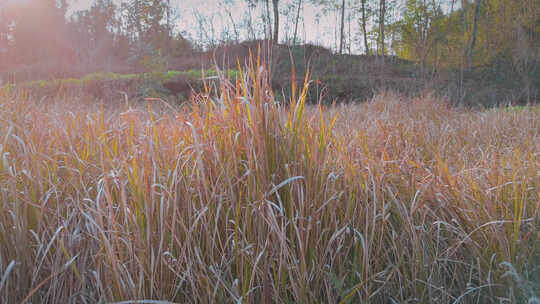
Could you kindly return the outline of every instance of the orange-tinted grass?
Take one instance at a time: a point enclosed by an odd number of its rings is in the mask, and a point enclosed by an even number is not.
[[[538,296],[540,225],[540,113],[531,111],[509,112],[496,110],[477,112],[453,108],[431,96],[409,99],[386,93],[363,105],[306,106],[304,86],[287,105],[276,102],[263,63],[256,62],[246,67],[237,80],[223,79],[218,88],[208,87],[193,99],[189,110],[161,114],[153,112],[154,100],[146,107],[108,111],[100,107],[46,106],[9,92],[1,92],[0,107],[0,302],[47,302],[52,303],[139,300],[204,303],[217,302],[373,303],[434,302],[445,303],[520,302]]]

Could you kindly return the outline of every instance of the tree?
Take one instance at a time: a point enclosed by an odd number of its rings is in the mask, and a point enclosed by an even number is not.
[[[437,48],[437,44],[443,41],[444,33],[448,30],[442,26],[443,14],[440,8],[435,1],[417,0],[406,0],[403,18],[396,24],[400,33],[401,38],[399,46],[396,50],[398,54],[403,58],[419,62],[423,70],[427,63],[429,58]],[[432,63],[437,60],[433,58]],[[436,53],[433,57],[436,57]]]
[[[270,17],[270,6],[269,4],[270,0],[246,0],[250,6],[255,6],[259,2],[264,1],[266,12],[265,16],[266,22],[264,25],[265,27],[265,33],[268,33],[266,39],[272,39],[276,44],[279,43],[280,17],[279,8],[279,0],[272,0],[273,20],[273,27],[272,24],[272,20]]]
[[[112,57],[115,40],[114,29],[118,27],[119,21],[116,17],[116,13],[117,7],[112,0],[95,0],[91,7],[87,10],[79,11],[75,13],[71,20],[70,25],[72,32],[72,37],[70,38],[76,46],[79,58],[84,59],[90,62],[95,62],[98,58],[109,59]]]
[[[33,63],[42,58],[61,58],[56,55],[63,54],[66,60],[69,56],[68,52],[71,46],[67,40],[67,32],[65,16],[68,7],[66,0],[57,1],[55,0],[29,0],[16,4],[11,7],[12,18],[10,21],[10,35],[13,42],[13,47],[17,49],[17,56],[16,60],[27,63]]]
[[[477,39],[478,31],[478,23],[481,1],[482,0],[476,0],[475,7],[474,15],[474,19],[473,24],[474,22],[472,37],[472,41],[469,49],[468,60],[468,69],[472,69],[473,53]]]
[[[266,13],[265,18],[266,20],[265,27],[269,28],[266,30],[265,28],[265,38],[269,40],[272,36],[272,27],[270,14],[269,1],[271,0],[265,0]]]
[[[361,8],[362,20],[361,24],[363,33],[363,37],[365,52],[366,55],[369,55],[369,47],[367,39],[367,25],[366,27],[367,22],[366,5],[366,1],[368,0],[361,0]]]
[[[385,25],[386,5],[386,0],[380,0],[379,23],[379,41],[381,48],[382,63],[384,64],[385,52]]]
[[[223,3],[219,3],[220,7],[221,5],[221,10],[222,10],[226,13],[230,23],[232,25],[232,29],[234,33],[234,39],[236,43],[239,43],[240,39],[240,33],[238,28],[237,23],[233,17],[232,14],[230,7],[233,3],[231,0],[224,0]]]
[[[123,10],[126,11],[128,31],[135,35],[132,37],[140,43],[147,44],[154,48],[159,48],[159,46],[165,45],[170,35],[169,25],[163,23],[168,12],[169,12],[168,1],[162,0],[131,0],[128,2],[123,4]]]
[[[273,8],[274,22],[274,26],[273,31],[274,29],[273,36],[273,40],[275,44],[278,44],[279,42],[279,0],[272,0]]]
[[[344,49],[346,46],[346,39],[345,35],[346,19],[349,23],[349,37],[350,35],[350,24],[351,20],[355,14],[356,10],[354,8],[355,0],[311,0],[312,3],[322,7],[322,13],[327,16],[335,13],[335,21],[334,40],[335,42],[334,47],[337,53],[342,54]]]
[[[339,54],[342,54],[343,52],[344,35],[345,19],[345,0],[342,0],[341,9],[341,16],[340,35]]]
[[[295,45],[296,43],[298,26],[300,14],[302,6],[302,0],[298,0],[297,10],[297,14],[296,14],[294,32],[292,44]]]

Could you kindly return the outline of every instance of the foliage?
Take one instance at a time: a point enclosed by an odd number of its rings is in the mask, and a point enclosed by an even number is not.
[[[459,68],[464,66],[465,55],[468,55],[473,33],[474,5],[471,1],[463,1],[463,6],[445,14],[442,10],[441,1],[406,0],[403,19],[397,22],[397,33],[399,37],[395,49],[400,57],[439,67]],[[487,64],[501,57],[511,54],[514,58],[525,57],[538,59],[537,51],[534,46],[540,40],[540,28],[536,25],[538,17],[536,13],[540,7],[538,1],[530,0],[482,0],[480,4],[480,16],[478,34],[474,55],[474,65],[481,66]]]
[[[432,48],[444,38],[444,32],[442,27],[443,17],[443,13],[439,7],[435,6],[435,2],[428,2],[417,0],[407,0],[403,20],[398,23],[399,29],[401,36],[401,44],[396,48],[400,57],[405,59],[419,61],[422,65],[426,65],[427,56],[432,52]]]

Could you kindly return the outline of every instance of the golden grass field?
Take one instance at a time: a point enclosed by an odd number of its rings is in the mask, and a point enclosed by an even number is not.
[[[275,103],[263,67],[255,64],[240,72],[241,78],[221,82],[221,87],[198,94],[182,111],[166,110],[160,101],[148,100],[148,108],[121,102],[113,106],[83,105],[70,98],[43,100],[5,89],[0,92],[0,303],[94,303],[99,302],[154,303],[534,303],[540,292],[540,111],[527,108],[514,111],[495,109],[480,111],[452,107],[434,97],[403,98],[387,92],[366,103],[329,106],[306,106],[303,88],[295,88],[288,105]]]

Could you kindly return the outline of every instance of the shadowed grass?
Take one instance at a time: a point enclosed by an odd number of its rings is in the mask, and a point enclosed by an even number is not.
[[[147,109],[121,108],[106,113],[97,107],[83,106],[67,100],[41,106],[19,94],[2,91],[0,101],[0,302],[22,301],[60,303],[146,300],[140,303],[180,302],[311,303],[431,303],[524,302],[538,296],[540,272],[540,113],[536,111],[498,111],[472,112],[448,107],[445,103],[428,96],[411,100],[387,93],[364,105],[306,106],[305,101],[309,77],[302,88],[292,87],[293,94],[287,105],[276,103],[263,62],[256,61],[239,71],[235,79],[223,79],[217,88],[209,88],[193,98],[191,106],[175,113],[157,113],[152,102]]]
[[[26,88],[42,88],[50,86],[71,85],[76,85],[80,86],[97,81],[114,80],[136,80],[149,77],[153,77],[161,79],[165,81],[177,76],[187,76],[195,78],[213,77],[217,76],[217,72],[213,68],[208,70],[193,70],[181,71],[171,70],[164,72],[154,72],[125,74],[113,73],[95,73],[87,75],[81,78],[71,78],[48,80],[37,80],[25,82],[20,85]],[[236,76],[237,72],[236,70],[229,70],[225,72],[231,77]]]

